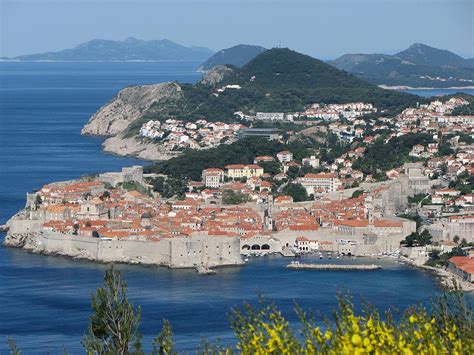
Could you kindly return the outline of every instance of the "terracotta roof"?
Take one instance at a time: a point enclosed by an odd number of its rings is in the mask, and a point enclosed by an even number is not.
[[[337,177],[336,174],[332,173],[319,173],[315,174],[313,173],[309,173],[305,175],[304,174],[304,178],[317,179],[322,179],[335,178]]]

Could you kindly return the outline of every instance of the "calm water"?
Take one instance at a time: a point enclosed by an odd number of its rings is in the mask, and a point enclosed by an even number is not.
[[[0,223],[2,224],[24,204],[25,193],[50,181],[75,178],[88,173],[117,170],[122,167],[142,162],[101,153],[101,138],[80,137],[79,130],[93,113],[123,86],[174,80],[193,82],[200,77],[194,70],[198,63],[0,63]],[[432,278],[425,273],[394,263],[382,262],[383,270],[366,273],[293,271],[283,268],[289,261],[278,257],[255,258],[245,267],[220,270],[216,276],[201,277],[190,271],[120,266],[130,287],[129,292],[132,300],[143,307],[143,330],[147,341],[158,332],[163,318],[170,319],[175,332],[177,345],[180,350],[192,350],[199,343],[201,338],[229,340],[230,334],[226,315],[232,306],[241,305],[243,301],[256,302],[259,293],[276,302],[290,319],[296,320],[292,310],[295,301],[307,308],[327,313],[336,306],[336,291],[349,290],[360,302],[361,296],[381,309],[392,307],[400,308],[419,302],[427,304],[431,296],[439,292]],[[86,327],[90,309],[90,295],[101,284],[105,266],[91,263],[28,254],[21,251],[0,247],[0,353],[6,353],[5,336],[13,336],[25,354],[50,352],[59,353],[65,345],[72,353],[81,353],[80,340]]]

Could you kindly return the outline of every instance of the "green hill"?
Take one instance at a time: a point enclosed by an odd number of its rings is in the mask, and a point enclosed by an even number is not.
[[[419,98],[413,95],[383,89],[362,80],[349,73],[337,69],[321,61],[288,49],[275,48],[264,52],[241,68],[236,68],[221,81],[213,86],[198,84],[182,84],[183,93],[179,102],[161,103],[152,106],[143,119],[164,119],[172,116],[191,121],[201,118],[229,121],[235,120],[234,112],[241,111],[250,114],[261,111],[266,112],[293,112],[303,110],[305,106],[315,102],[336,103],[359,101],[369,102],[382,109],[389,110],[396,110],[415,103]],[[228,89],[220,93],[216,93],[216,89],[227,85],[240,85],[241,89]]]

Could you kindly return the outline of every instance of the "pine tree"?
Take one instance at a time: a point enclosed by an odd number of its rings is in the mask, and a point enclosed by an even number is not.
[[[141,316],[141,309],[133,306],[127,299],[127,286],[121,277],[121,273],[112,267],[106,271],[104,279],[104,286],[96,291],[96,294],[92,296],[92,308],[94,312],[90,317],[90,322],[87,333],[82,340],[82,344],[88,354],[119,354],[123,355],[136,354],[143,354],[141,340],[142,336],[139,331],[139,327]]]

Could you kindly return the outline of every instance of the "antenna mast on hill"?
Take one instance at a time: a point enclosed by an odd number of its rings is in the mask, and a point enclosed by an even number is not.
[[[281,48],[281,40],[279,40],[278,47],[279,48]]]

